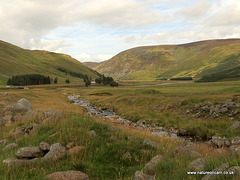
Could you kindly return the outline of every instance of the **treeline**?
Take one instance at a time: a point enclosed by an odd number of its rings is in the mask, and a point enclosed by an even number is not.
[[[102,74],[99,78],[95,79],[95,81],[97,84],[101,84],[105,85],[105,86],[109,84],[110,86],[115,87],[115,86],[118,87],[118,83],[113,80],[113,78],[108,76],[106,77],[103,75]]]
[[[177,78],[172,78],[169,80],[182,81],[189,81],[194,79],[191,77],[175,77]]]
[[[47,77],[44,76],[39,74],[28,74],[24,75],[20,75],[12,76],[12,78],[9,78],[7,82],[7,85],[16,85],[20,86],[29,85],[36,85],[47,84],[51,84],[51,80],[49,76]]]
[[[76,77],[81,78],[85,80],[86,79],[88,79],[88,76],[81,73],[77,73],[75,72],[69,71],[63,68],[58,68],[56,69],[62,72],[66,73],[66,76],[68,74],[74,77]]]

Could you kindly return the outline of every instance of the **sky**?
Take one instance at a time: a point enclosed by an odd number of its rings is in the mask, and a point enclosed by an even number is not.
[[[10,0],[0,0],[0,39],[26,49],[37,49],[50,51],[67,54],[82,62],[91,61],[98,62],[109,59],[124,50],[139,46],[170,44],[178,44],[210,39],[240,38],[240,0]]]

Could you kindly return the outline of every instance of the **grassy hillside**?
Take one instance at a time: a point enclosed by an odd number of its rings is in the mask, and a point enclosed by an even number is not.
[[[93,68],[100,64],[99,62],[83,62],[84,65],[90,68]]]
[[[94,78],[97,76],[91,70],[78,61],[67,55],[44,51],[34,50],[34,51],[22,49],[23,48],[18,47],[2,41],[0,41],[0,84],[6,84],[8,78],[14,75],[36,73],[52,77],[53,78],[58,77],[60,83],[64,83],[66,79],[70,79],[71,83],[75,83],[82,82],[82,79],[72,77],[64,73],[57,70],[58,66],[59,67],[66,69],[70,71],[85,74]]]
[[[199,78],[214,73],[220,73],[224,70],[234,68],[239,65],[240,50],[240,39],[227,39],[223,40],[210,40],[178,45],[170,45],[150,46],[133,48],[122,52],[107,61],[103,62],[94,68],[95,70],[118,79],[131,80],[152,80],[157,78],[161,79],[179,77],[192,77]]]

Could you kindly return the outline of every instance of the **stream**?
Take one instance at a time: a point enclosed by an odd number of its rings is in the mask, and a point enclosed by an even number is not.
[[[177,132],[170,131],[163,128],[164,127],[159,127],[154,124],[155,123],[149,124],[147,124],[143,121],[133,122],[122,117],[116,114],[116,112],[105,109],[103,109],[100,107],[94,106],[89,103],[86,99],[82,99],[80,95],[70,95],[67,93],[61,93],[66,96],[67,96],[68,99],[71,100],[72,104],[77,105],[83,107],[87,110],[87,115],[91,117],[99,117],[112,122],[122,124],[126,126],[129,126],[134,128],[139,129],[150,131],[153,135],[160,136],[168,136],[174,138],[180,138],[177,134]]]

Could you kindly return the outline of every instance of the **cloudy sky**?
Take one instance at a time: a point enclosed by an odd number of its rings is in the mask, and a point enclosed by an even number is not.
[[[40,49],[68,54],[81,61],[98,61],[107,60],[121,51],[138,46],[183,43],[200,40],[222,38],[240,38],[240,0],[10,0],[0,0],[0,20],[1,24],[0,33],[0,39],[14,44],[27,49]]]

